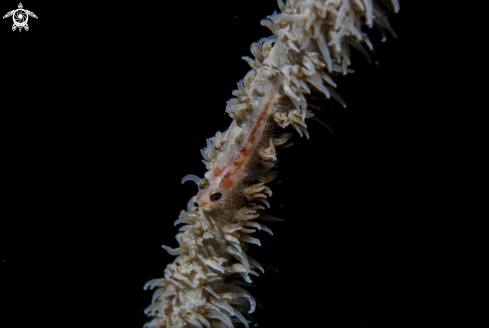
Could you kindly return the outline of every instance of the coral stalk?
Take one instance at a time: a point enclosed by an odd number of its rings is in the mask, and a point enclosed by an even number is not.
[[[260,230],[273,234],[263,222],[279,220],[265,213],[270,204],[267,199],[273,194],[268,184],[276,178],[277,149],[288,147],[292,134],[282,132],[284,128],[291,126],[302,136],[309,138],[306,120],[314,116],[311,96],[332,98],[345,106],[344,101],[335,89],[334,77],[351,73],[350,51],[352,46],[369,59],[367,49],[374,49],[364,29],[378,26],[383,36],[385,30],[395,36],[382,7],[398,12],[399,1],[345,0],[312,0],[284,2],[277,0],[281,13],[274,13],[260,22],[274,34],[253,44],[250,49],[254,58],[242,57],[252,67],[233,93],[234,98],[228,101],[225,110],[233,120],[229,128],[208,139],[206,148],[202,150],[203,161],[208,171],[202,179],[191,174],[182,180],[199,184],[199,195],[191,198],[185,211],[181,212],[174,225],[182,224],[176,237],[179,243],[179,248],[162,247],[177,258],[166,267],[163,278],[150,280],[143,288],[155,289],[152,303],[144,312],[153,319],[144,327],[233,327],[240,324],[249,327],[248,315],[255,311],[256,299],[241,285],[252,282],[250,276],[258,276],[263,267],[247,254],[248,244],[260,245],[260,240],[252,235]]]

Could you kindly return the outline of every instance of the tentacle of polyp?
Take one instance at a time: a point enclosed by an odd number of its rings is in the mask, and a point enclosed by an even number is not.
[[[277,149],[289,146],[290,133],[282,133],[282,129],[290,125],[302,136],[309,137],[306,120],[314,116],[309,100],[315,95],[331,97],[343,104],[343,100],[335,90],[334,76],[350,74],[350,45],[368,57],[364,45],[372,51],[372,45],[364,30],[375,25],[382,31],[386,30],[395,36],[383,9],[399,10],[398,0],[306,0],[302,1],[288,0],[284,3],[277,0],[281,12],[270,15],[260,23],[269,28],[274,35],[252,44],[251,49],[254,59],[243,57],[252,68],[238,84],[238,90],[233,91],[234,97],[227,102],[226,111],[233,120],[228,130],[208,139],[207,146],[202,152],[207,170],[203,179],[191,174],[183,178],[181,182],[192,181],[199,185],[198,194],[189,201],[186,211],[182,211],[175,224],[184,224],[177,235],[179,248],[162,247],[177,258],[165,268],[163,277],[149,281],[143,288],[156,288],[152,303],[144,312],[152,318],[144,327],[231,327],[250,324],[243,313],[253,313],[256,303],[252,295],[233,279],[237,277],[247,283],[252,283],[250,275],[258,275],[257,270],[264,271],[260,264],[246,254],[246,244],[260,245],[260,240],[249,235],[260,229],[272,234],[270,229],[255,220],[279,221],[264,212],[269,205],[268,198],[273,194],[268,184],[276,178]]]

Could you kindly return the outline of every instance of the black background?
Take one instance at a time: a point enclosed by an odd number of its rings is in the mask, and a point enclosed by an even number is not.
[[[110,327],[141,327],[146,320],[143,309],[150,304],[152,292],[141,290],[146,281],[162,276],[165,265],[174,259],[161,248],[162,243],[176,248],[174,220],[197,189],[193,184],[180,185],[181,177],[190,173],[202,176],[205,171],[199,150],[216,131],[225,131],[232,120],[224,113],[225,103],[250,67],[240,57],[250,55],[250,44],[272,34],[258,22],[279,8],[274,0],[225,2],[149,2],[90,4],[23,2],[24,8],[33,11],[40,19],[29,18],[30,31],[11,32],[11,18],[1,21],[2,94],[1,117],[4,215],[2,221],[1,294],[7,306],[2,308],[2,320],[14,320],[23,326],[40,323],[71,326]],[[428,103],[414,97],[428,97],[433,76],[418,74],[423,57],[419,52],[421,17],[401,1],[401,12],[389,18],[399,38],[382,43],[377,28],[369,33],[375,48],[371,65],[357,52],[352,55],[354,74],[337,78],[338,90],[348,105],[345,109],[331,99],[318,114],[332,125],[334,134],[312,120],[309,124],[310,140],[294,135],[295,146],[279,152],[280,185],[274,186],[270,212],[287,222],[267,224],[276,234],[257,233],[264,246],[251,249],[257,259],[280,272],[267,269],[262,277],[252,279],[259,287],[249,289],[264,309],[257,309],[254,317],[261,327],[381,327],[402,324],[425,310],[420,299],[430,297],[430,290],[418,293],[421,276],[426,281],[426,267],[433,259],[419,250],[429,229],[421,223],[428,214],[413,210],[429,200],[430,179],[424,180],[421,194],[417,183],[426,168],[425,158],[436,148],[417,146],[423,123],[422,114]],[[1,2],[2,15],[18,6],[16,2]],[[425,142],[437,144],[436,137]]]

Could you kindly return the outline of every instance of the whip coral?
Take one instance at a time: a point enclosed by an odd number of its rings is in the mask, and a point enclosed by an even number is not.
[[[260,23],[270,29],[273,35],[252,44],[250,50],[253,58],[243,57],[251,69],[237,85],[232,97],[227,103],[225,110],[233,120],[227,131],[219,131],[207,141],[207,146],[202,150],[203,162],[208,171],[202,179],[192,174],[183,178],[182,182],[191,181],[198,185],[199,193],[189,200],[186,210],[182,210],[174,225],[181,225],[177,237],[179,248],[162,247],[177,258],[164,270],[164,277],[147,282],[144,288],[155,289],[152,304],[145,309],[145,313],[153,318],[144,327],[233,327],[238,324],[248,327],[256,305],[255,298],[243,287],[252,282],[251,277],[264,272],[262,265],[247,253],[248,244],[261,245],[258,231],[273,232],[262,221],[281,221],[266,213],[272,193],[270,186],[277,176],[278,149],[290,147],[292,134],[282,130],[290,126],[301,136],[310,137],[306,120],[315,117],[314,97],[331,98],[345,106],[345,102],[336,90],[335,76],[351,73],[350,50],[354,48],[370,60],[367,49],[373,50],[372,44],[364,30],[376,26],[385,38],[385,31],[395,35],[387,20],[383,7],[396,12],[400,9],[397,0],[388,1],[356,0],[312,0],[283,2],[278,0],[279,12],[268,16]]]

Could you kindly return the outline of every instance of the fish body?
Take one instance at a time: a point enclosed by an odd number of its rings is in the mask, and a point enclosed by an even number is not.
[[[217,164],[210,172],[208,178],[202,179],[199,185],[199,192],[195,201],[207,211],[213,211],[219,207],[219,201],[231,193],[235,185],[244,178],[247,174],[248,165],[260,139],[271,112],[284,78],[281,76],[272,80],[269,85],[265,94],[260,101],[257,107],[250,115],[236,138],[229,137],[224,147],[224,155]]]

